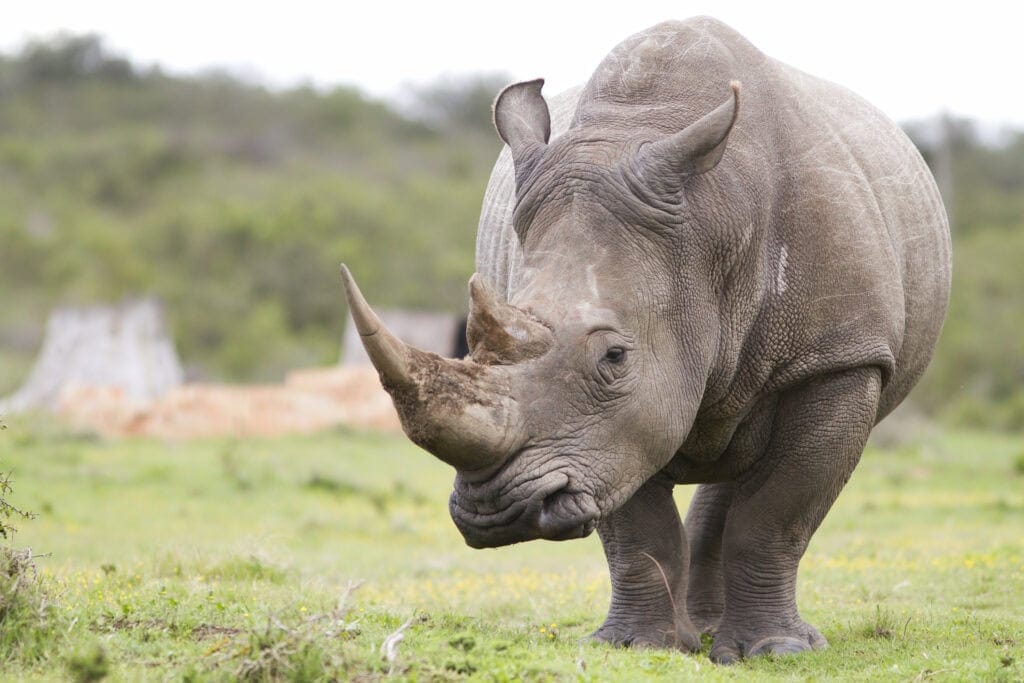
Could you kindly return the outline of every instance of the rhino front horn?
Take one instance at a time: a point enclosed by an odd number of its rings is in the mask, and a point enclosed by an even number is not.
[[[382,381],[393,386],[406,386],[413,382],[410,372],[408,347],[400,340],[390,333],[366,301],[347,267],[342,263],[341,273],[345,287],[350,312],[365,349],[371,361],[380,373]]]
[[[521,447],[523,430],[517,403],[510,394],[509,377],[498,368],[491,368],[471,361],[447,359],[405,344],[390,332],[366,301],[346,265],[341,265],[341,272],[352,317],[368,355],[378,372],[383,386],[391,396],[405,432],[412,441],[462,472],[491,468],[501,463]]]

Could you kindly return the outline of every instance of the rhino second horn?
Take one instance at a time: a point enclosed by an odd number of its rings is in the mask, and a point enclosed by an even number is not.
[[[469,361],[447,359],[405,344],[389,331],[365,300],[347,268],[343,264],[341,270],[351,313],[366,351],[381,377],[382,384],[391,396],[405,431],[412,441],[462,472],[491,468],[501,463],[521,446],[523,432],[517,403],[509,393],[507,378],[497,375],[485,366]]]
[[[469,281],[471,308],[467,330],[467,339],[474,361],[487,365],[508,365],[538,357],[545,354],[554,342],[550,329],[521,309],[499,300],[480,274],[476,272]]]

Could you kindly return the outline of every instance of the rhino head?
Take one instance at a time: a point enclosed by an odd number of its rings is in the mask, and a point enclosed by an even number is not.
[[[367,304],[347,269],[342,267],[350,309],[366,349],[394,403],[409,438],[457,470],[449,511],[469,546],[485,548],[538,538],[557,540],[583,537],[669,462],[687,437],[708,382],[719,334],[716,304],[721,279],[715,245],[689,211],[683,183],[717,165],[738,112],[738,83],[724,104],[673,134],[641,129],[608,133],[580,124],[549,144],[550,118],[539,80],[508,86],[495,101],[495,125],[511,151],[516,175],[515,226],[524,254],[520,283],[504,302],[478,274],[470,280],[471,307],[467,333],[471,354],[466,360],[445,359],[406,345],[387,330]]]

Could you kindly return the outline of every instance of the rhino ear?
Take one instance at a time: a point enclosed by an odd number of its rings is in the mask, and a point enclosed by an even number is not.
[[[523,179],[551,137],[550,115],[547,103],[540,92],[545,82],[542,78],[510,85],[501,91],[494,102],[494,125],[501,139],[509,146],[516,171],[517,181]]]
[[[682,179],[709,171],[715,167],[724,155],[729,134],[738,116],[740,83],[733,80],[730,84],[733,95],[717,108],[679,132],[644,146],[635,159],[635,167],[648,186],[656,190],[678,191]]]

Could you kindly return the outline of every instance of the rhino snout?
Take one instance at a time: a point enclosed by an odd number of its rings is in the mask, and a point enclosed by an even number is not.
[[[569,475],[561,471],[553,471],[530,481],[512,481],[503,485],[493,479],[483,483],[471,483],[458,478],[449,505],[452,518],[468,545],[475,548],[496,547],[534,539],[563,540],[586,537],[596,528],[599,512],[592,496],[575,488]]]

